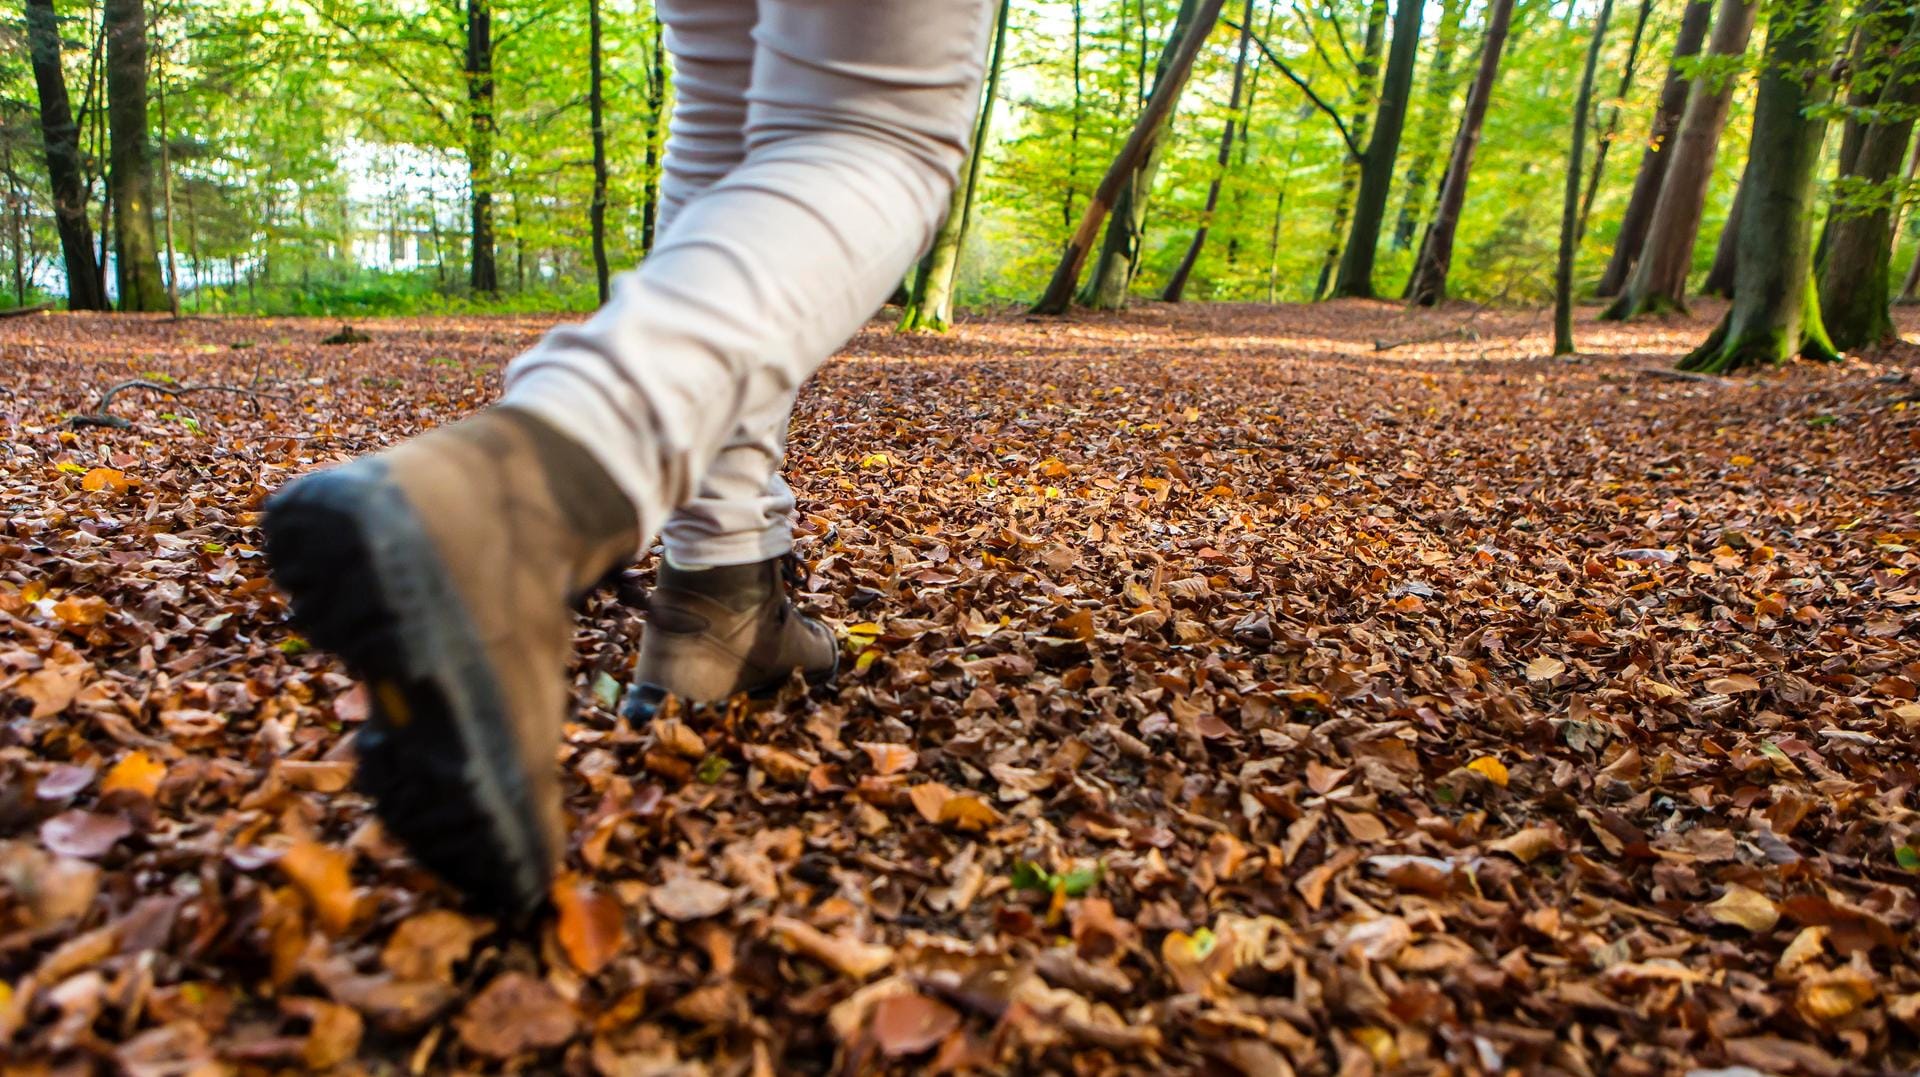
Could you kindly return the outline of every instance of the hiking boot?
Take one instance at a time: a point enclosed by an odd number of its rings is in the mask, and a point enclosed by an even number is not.
[[[384,452],[296,480],[267,501],[263,523],[271,574],[291,599],[293,621],[315,644],[339,655],[367,687],[371,714],[356,736],[358,786],[373,798],[380,818],[422,864],[492,911],[517,916],[541,904],[565,840],[556,758],[568,705],[567,665],[572,645],[571,604],[634,553],[638,530],[632,505],[587,451],[526,411],[497,407]]]
[[[656,586],[647,599],[647,619],[635,668],[634,686],[624,709],[629,720],[650,721],[669,695],[690,703],[721,702],[738,693],[765,695],[778,690],[797,668],[815,685],[830,680],[838,668],[838,645],[830,629],[795,609],[788,594],[793,561],[790,556],[743,565],[684,571],[662,561]]]

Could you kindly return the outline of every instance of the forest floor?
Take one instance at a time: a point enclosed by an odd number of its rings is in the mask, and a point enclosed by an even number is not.
[[[648,1075],[898,1071],[1299,1073],[1910,1074],[1920,1059],[1920,348],[1715,381],[1669,376],[1711,316],[1621,329],[1581,322],[1585,357],[1550,361],[1546,315],[1352,305],[1146,307],[1121,316],[977,320],[944,337],[896,337],[876,322],[802,396],[791,445],[809,604],[841,631],[848,653],[838,689],[629,727],[617,717],[647,569],[587,599],[564,762],[575,836],[553,914],[520,931],[477,920],[398,851],[348,784],[365,695],[289,629],[258,552],[260,499],[291,477],[453,419],[494,397],[502,365],[545,326],[537,318],[373,320],[368,343],[322,346],[337,323],[40,315],[0,323],[0,1072],[165,1075],[279,1071]],[[129,429],[68,424],[122,379],[249,388],[256,394],[122,392],[110,409]]]

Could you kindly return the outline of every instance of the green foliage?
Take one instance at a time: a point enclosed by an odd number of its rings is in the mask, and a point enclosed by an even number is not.
[[[587,4],[573,0],[493,0],[499,296],[467,296],[467,106],[464,0],[148,0],[157,52],[164,50],[176,241],[186,310],[341,316],[493,310],[586,310],[594,303],[587,221],[592,182],[586,102]],[[1178,0],[1013,0],[1005,83],[959,278],[963,306],[1024,302],[1036,295],[1141,104]],[[1241,123],[1212,228],[1186,293],[1197,300],[1307,300],[1315,286],[1349,153],[1334,124],[1257,48],[1251,57],[1241,115],[1227,115],[1236,34],[1223,23],[1201,55],[1175,121],[1148,217],[1136,294],[1155,294],[1178,263],[1199,223],[1224,123]],[[1521,0],[1462,219],[1451,292],[1470,300],[1535,301],[1545,294],[1572,95],[1594,4],[1588,0]],[[672,87],[653,62],[658,32],[649,0],[611,0],[605,5],[610,259],[620,269],[641,259]],[[1464,2],[1447,79],[1431,83],[1440,20],[1429,18],[1389,217],[1404,203],[1423,221],[1453,136],[1484,28],[1485,4]],[[58,255],[32,117],[32,76],[15,50],[0,56],[0,159],[24,209],[18,234],[0,219],[0,291],[17,245],[27,292],[58,285]],[[1357,107],[1354,56],[1360,49],[1372,0],[1328,0],[1303,6],[1260,0],[1253,25],[1267,47],[1352,125]],[[1663,4],[1648,27],[1638,78],[1620,106],[1622,120],[1575,276],[1590,281],[1606,257],[1638,160],[1680,10]],[[65,62],[99,199],[100,102],[90,61],[97,17],[80,0],[57,0],[69,42]],[[1704,271],[1743,160],[1752,80],[1743,80],[1724,141],[1697,256]],[[1377,282],[1383,294],[1397,294],[1412,255],[1383,240]],[[1612,94],[1629,35],[1608,38],[1600,82]],[[1407,183],[1408,162],[1422,152],[1433,159],[1419,189]]]

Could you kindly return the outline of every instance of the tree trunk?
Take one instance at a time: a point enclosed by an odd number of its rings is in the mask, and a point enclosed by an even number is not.
[[[1185,287],[1206,242],[1231,157],[1240,110],[1249,50],[1254,0],[1245,0],[1228,105],[1228,116],[1222,135],[1217,155],[1215,172],[1211,180],[1200,223],[1183,259],[1165,286],[1162,295],[1163,301],[1176,303],[1182,300]]]
[[[106,0],[103,8],[111,153],[109,184],[112,189],[116,276],[120,309],[128,311],[156,311],[168,308],[159,266],[152,192],[153,182],[147,99],[147,39],[144,0]]]
[[[1388,7],[1387,0],[1375,0],[1371,7],[1363,52],[1356,69],[1356,89],[1352,118],[1348,124],[1351,134],[1351,145],[1356,147],[1366,142],[1374,99],[1379,62],[1384,46]],[[1346,236],[1362,162],[1358,156],[1350,152],[1342,167],[1341,185],[1338,191],[1325,254],[1314,290],[1315,300],[1326,298],[1342,253],[1342,241]]]
[[[162,42],[155,80],[161,154],[160,168],[162,184],[163,231],[168,309],[175,319],[181,318],[181,309],[174,225],[173,172],[171,162],[170,134],[167,112],[167,91],[165,65],[166,49]]]
[[[664,135],[667,73],[663,42],[663,26],[656,14],[653,23],[652,58],[647,81],[648,115],[644,156],[645,175],[642,214],[642,253],[652,251],[656,238],[660,182],[659,171],[660,149]]]
[[[1622,321],[1644,314],[1685,308],[1686,286],[1721,133],[1733,87],[1732,77],[1702,77],[1692,88],[1660,194],[1653,213],[1644,250],[1629,283],[1603,317]],[[1722,0],[1708,51],[1711,56],[1739,56],[1745,53],[1757,6],[1753,0]]]
[[[1749,168],[1748,201],[1741,218],[1740,250],[1733,303],[1720,327],[1679,365],[1686,370],[1721,374],[1754,365],[1783,363],[1797,354],[1828,362],[1839,358],[1825,332],[1811,265],[1814,184],[1826,119],[1808,114],[1823,103],[1816,88],[1827,61],[1833,6],[1825,0],[1779,0],[1771,10],[1769,33],[1758,89]]]
[[[1571,145],[1567,171],[1555,282],[1555,333],[1554,356],[1574,354],[1576,348],[1572,333],[1572,280],[1577,249],[1583,160],[1594,78],[1614,0],[1603,0],[1595,25],[1576,99]]]
[[[1896,337],[1889,311],[1893,203],[1898,191],[1890,183],[1897,177],[1914,127],[1913,105],[1920,102],[1920,81],[1916,81],[1920,45],[1910,31],[1872,104],[1850,164],[1832,201],[1826,228],[1827,247],[1818,262],[1820,311],[1834,347],[1844,351],[1874,346]]]
[[[1592,206],[1603,175],[1607,157],[1618,128],[1624,100],[1631,91],[1646,27],[1654,6],[1654,0],[1642,0],[1618,89],[1599,136],[1594,162],[1581,203],[1575,233],[1576,242],[1584,238]]]
[[[1734,286],[1738,255],[1739,223],[1742,213],[1746,185],[1744,172],[1720,232],[1713,263],[1700,289],[1701,294],[1730,298]]]
[[[1011,2],[1000,0],[987,68],[988,73],[964,172],[953,193],[946,216],[936,233],[929,255],[922,262],[899,327],[901,331],[924,330],[943,333],[950,328],[959,257],[963,249],[978,186],[979,175],[999,89]]]
[[[593,184],[590,208],[591,250],[594,263],[598,301],[604,305],[610,297],[610,270],[606,246],[606,215],[609,177],[604,124],[603,66],[603,41],[600,0],[588,0],[589,32],[589,103],[593,164]]]
[[[1452,62],[1465,5],[1464,0],[1443,0],[1441,18],[1436,35],[1433,63],[1428,78],[1425,108],[1414,137],[1413,156],[1406,173],[1405,190],[1392,241],[1393,250],[1404,250],[1411,246],[1427,209],[1429,180],[1445,121],[1449,117],[1455,86]]]
[[[1083,304],[1099,309],[1122,309],[1127,303],[1129,288],[1139,268],[1147,210],[1177,105],[1177,99],[1158,124],[1137,167],[1119,192],[1092,278],[1079,298]],[[1196,0],[1183,0],[1155,67],[1155,91],[1169,78],[1169,64],[1192,29]]]
[[[1350,231],[1333,291],[1335,297],[1374,297],[1373,271],[1379,237],[1391,188],[1410,94],[1425,0],[1399,0],[1396,10],[1394,32],[1373,132],[1362,164],[1360,182]]]
[[[1082,0],[1072,0],[1073,36],[1072,52],[1073,98],[1069,137],[1068,163],[1062,202],[1062,228],[1071,228],[1073,223],[1073,206],[1079,179],[1080,140],[1084,111],[1083,73],[1084,33],[1084,16]]]
[[[1069,239],[1047,289],[1033,307],[1034,313],[1061,314],[1067,310],[1092,243],[1127,180],[1131,177],[1163,121],[1169,114],[1203,44],[1216,21],[1224,0],[1200,0],[1191,33],[1187,34],[1169,67],[1168,76],[1157,87],[1093,196],[1074,234]]]
[[[78,128],[73,118],[62,66],[60,31],[52,0],[27,0],[25,15],[32,65],[38,91],[40,122],[56,225],[61,243],[65,274],[68,284],[68,307],[73,310],[103,310],[108,308],[100,284],[88,213],[86,186],[82,172]]]
[[[1688,99],[1690,81],[1685,74],[1688,59],[1697,55],[1706,36],[1712,14],[1713,0],[1692,0],[1686,8],[1674,46],[1673,57],[1651,125],[1647,146],[1643,153],[1613,251],[1597,289],[1599,296],[1614,296],[1621,290],[1638,260],[1671,157],[1672,141]]]
[[[1424,234],[1406,292],[1406,298],[1417,305],[1434,306],[1444,300],[1456,230],[1465,198],[1472,162],[1487,111],[1511,21],[1514,0],[1491,0],[1478,71],[1469,93],[1443,178],[1434,214]]]
[[[1878,121],[1873,108],[1880,102],[1893,65],[1888,57],[1897,54],[1912,18],[1912,8],[1905,4],[1888,5],[1884,0],[1862,0],[1848,20],[1851,32],[1845,63],[1836,74],[1849,84],[1835,175],[1842,177],[1856,175],[1856,161],[1870,124]],[[1813,251],[1816,268],[1824,261],[1834,217],[1832,209],[1819,230]]]
[[[495,115],[490,0],[467,0],[466,74],[469,109],[468,165],[471,208],[469,286],[477,296],[498,293],[495,231],[493,209]]]

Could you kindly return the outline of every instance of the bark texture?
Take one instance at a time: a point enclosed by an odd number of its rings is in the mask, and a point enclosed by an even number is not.
[[[1332,293],[1336,297],[1374,297],[1373,273],[1379,239],[1390,194],[1410,95],[1424,5],[1423,0],[1400,0],[1396,10],[1393,35],[1372,136],[1363,159],[1351,229]]]
[[[1688,276],[1691,271],[1694,247],[1733,88],[1733,78],[1706,75],[1693,85],[1642,252],[1631,279],[1604,317],[1624,320],[1644,314],[1684,309]],[[1756,13],[1753,0],[1721,0],[1708,52],[1711,56],[1730,57],[1744,55]]]
[[[1432,307],[1444,300],[1457,227],[1464,202],[1474,154],[1478,144],[1510,26],[1514,0],[1490,0],[1486,35],[1476,76],[1469,93],[1442,182],[1434,214],[1424,234],[1406,292],[1409,302]]]
[[[1614,296],[1624,286],[1640,255],[1671,156],[1673,139],[1687,102],[1691,83],[1684,73],[1688,60],[1698,54],[1711,22],[1713,0],[1691,0],[1684,13],[1674,46],[1673,57],[1650,128],[1647,145],[1643,153],[1610,259],[1597,289],[1600,296]]]
[[[1572,279],[1579,232],[1581,182],[1584,169],[1584,153],[1594,77],[1612,10],[1613,0],[1603,0],[1596,21],[1577,95],[1566,180],[1555,283],[1555,356],[1571,354],[1576,350],[1572,332]]]
[[[148,46],[144,0],[105,0],[102,13],[105,41],[110,149],[109,183],[112,201],[116,280],[121,311],[162,311],[169,307],[159,263],[153,197],[153,168],[149,129],[147,80]]]
[[[62,65],[61,33],[52,0],[26,0],[25,17],[31,60],[39,101],[39,117],[56,227],[59,235],[68,287],[68,308],[75,310],[104,310],[109,308],[101,285],[88,212],[88,194],[80,154],[78,128],[73,117]]]
[[[1823,102],[1822,84],[1834,11],[1825,0],[1779,0],[1771,9],[1768,41],[1759,82],[1747,186],[1747,202],[1740,221],[1740,251],[1733,303],[1719,328],[1679,365],[1685,370],[1716,373],[1784,362],[1797,354],[1826,362],[1839,358],[1825,330],[1811,264],[1814,183],[1826,120],[1810,113]]]

